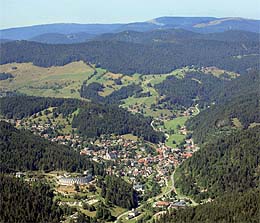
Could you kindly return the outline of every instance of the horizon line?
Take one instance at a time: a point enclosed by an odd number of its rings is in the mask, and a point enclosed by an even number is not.
[[[256,21],[260,20],[260,18],[251,18],[247,17],[231,16],[224,17],[206,16],[162,16],[143,21],[134,21],[123,23],[119,22],[109,23],[101,23],[97,22],[89,23],[71,22],[56,22],[46,23],[34,24],[18,26],[6,27],[0,28],[0,32],[1,31],[12,29],[27,28],[36,26],[53,25],[69,24],[82,25],[122,25],[134,23],[148,22],[159,18],[212,18],[221,19],[230,18],[239,19],[252,20],[256,20]]]

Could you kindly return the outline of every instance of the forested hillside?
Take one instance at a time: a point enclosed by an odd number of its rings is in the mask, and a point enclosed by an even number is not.
[[[85,136],[90,137],[100,136],[102,134],[116,134],[121,135],[130,133],[137,136],[141,137],[145,140],[155,143],[161,142],[165,140],[164,133],[154,131],[150,124],[152,119],[143,116],[139,114],[132,114],[125,110],[114,105],[86,105],[85,107],[81,108],[78,115],[74,117],[72,124],[73,127],[78,129],[79,133]]]
[[[182,29],[158,29],[156,30],[148,31],[144,33],[142,32],[130,31],[126,31],[118,33],[108,33],[95,37],[95,40],[99,40],[101,41],[108,40],[128,42],[137,43],[143,43],[166,42],[175,42],[185,40],[194,39],[213,40],[222,41],[241,42],[258,41],[259,37],[258,33],[234,30],[217,33],[213,33],[203,34]]]
[[[70,148],[66,146],[56,144],[33,134],[28,131],[24,130],[19,130],[15,128],[11,125],[5,122],[1,121],[0,124],[0,151],[1,149],[0,158],[1,162],[0,167],[1,172],[25,171],[30,170],[42,170],[46,171],[57,170],[66,170],[72,172],[78,171],[89,170],[93,173],[102,174],[103,170],[100,166],[89,160],[85,157],[80,156],[80,154]]]
[[[115,205],[129,209],[138,207],[137,206],[138,202],[137,196],[137,192],[133,189],[132,185],[126,182],[120,178],[115,176],[110,176],[108,175],[98,183],[102,191],[101,194],[104,198],[106,202],[107,203],[111,203]]]
[[[95,82],[92,83],[87,85],[88,84],[83,84],[81,88],[80,95],[83,98],[91,99],[92,101],[101,103],[116,104],[120,104],[120,100],[126,99],[142,91],[142,88],[138,85],[133,84],[126,86],[121,87],[120,89],[113,92],[109,95],[105,97],[100,96],[99,93],[103,91],[103,85]]]
[[[251,188],[257,188],[260,182],[259,162],[260,160],[260,126],[256,126],[256,127],[245,130],[236,131],[229,135],[221,136],[211,139],[209,139],[207,143],[201,146],[200,150],[194,154],[191,158],[184,162],[177,170],[175,178],[175,185],[180,189],[181,193],[189,195],[198,201],[202,199],[213,198],[213,199],[226,193],[229,193],[237,191],[245,191]]]
[[[66,34],[54,33],[47,33],[35,36],[32,38],[30,38],[30,41],[52,44],[71,44],[76,43],[85,42],[95,37],[95,36],[96,35],[83,32],[79,32],[79,33]]]
[[[110,105],[87,102],[75,99],[66,99],[46,98],[26,96],[14,96],[12,97],[6,97],[0,98],[0,114],[7,118],[15,118],[19,119],[30,116],[51,107],[55,107],[53,111],[57,116],[61,114],[66,117],[78,109],[79,109],[79,113],[73,117],[72,123],[72,127],[77,129],[79,133],[86,137],[92,138],[97,137],[103,134],[119,134],[119,135],[131,133],[148,141],[153,142],[165,141],[164,133],[157,132],[150,126],[151,118],[138,114],[133,114],[126,110],[115,105]],[[117,104],[119,99],[113,96],[114,94],[111,97]]]
[[[206,109],[201,111],[200,114],[187,121],[187,128],[193,132],[193,137],[196,142],[201,143],[207,141],[208,137],[212,137],[222,130],[230,130],[230,127],[244,128],[244,129],[248,128],[250,124],[255,123],[260,123],[260,117],[259,96],[260,92],[259,90],[260,78],[258,71],[252,71],[234,80],[227,82],[221,86],[220,85],[211,91],[211,96],[209,93],[209,101],[214,102],[215,104]],[[201,104],[201,100],[199,103]]]
[[[175,185],[180,193],[191,197],[197,202],[208,202],[204,204],[180,210],[173,211],[162,216],[158,222],[246,222],[258,222],[259,216],[259,194],[260,174],[259,170],[260,150],[260,145],[259,140],[260,136],[259,95],[259,71],[251,70],[251,71],[231,81],[226,79],[218,80],[211,77],[212,81],[201,81],[197,85],[193,83],[194,79],[188,80],[191,82],[189,91],[184,91],[190,93],[183,98],[190,100],[190,103],[199,103],[202,110],[198,115],[188,120],[186,124],[188,129],[192,131],[192,137],[196,143],[199,143],[200,149],[178,167],[175,174]],[[164,81],[160,86],[166,96],[172,92],[171,86],[178,88],[178,82],[185,81],[185,76],[184,79]],[[174,93],[169,98],[177,98],[178,94]],[[198,93],[194,90],[201,89],[202,93]],[[205,110],[206,104],[211,106]],[[206,88],[199,88],[200,84]],[[197,100],[192,102],[191,98]]]
[[[49,186],[45,184],[39,182],[31,185],[28,183],[22,180],[0,174],[0,222],[9,223],[24,222],[53,223],[57,223],[61,221],[63,213],[63,210],[53,200],[54,195]]]
[[[26,96],[22,95],[24,96],[18,96],[4,97],[0,98],[0,115],[2,115],[7,118],[20,119],[30,116],[50,107],[59,107],[65,104],[68,104],[75,109],[75,107],[82,105],[84,102],[75,99],[49,98],[40,97]],[[69,108],[69,106],[66,107]]]
[[[241,73],[245,72],[249,68],[257,67],[259,54],[259,41],[232,42],[211,40],[189,39],[170,43],[162,43],[158,42],[151,44],[140,44],[127,42],[109,41],[93,41],[86,43],[66,45],[54,45],[42,44],[34,42],[18,41],[1,44],[0,54],[1,52],[0,64],[16,62],[32,62],[36,65],[47,67],[56,65],[61,66],[70,62],[82,60],[86,62],[91,63],[116,73],[132,74],[136,73],[147,74],[158,74],[168,73],[178,68],[194,65],[199,66],[216,66],[223,69],[230,70]]]
[[[216,94],[218,94],[220,89],[222,89],[227,85],[228,85],[230,81],[216,77],[210,74],[206,74],[198,72],[187,73],[183,78],[172,76],[169,77],[161,83],[155,86],[159,93],[166,96],[163,100],[169,103],[186,107],[189,107],[197,103],[198,103],[202,106],[205,104],[210,104],[216,98]]]
[[[259,189],[254,189],[244,192],[235,192],[222,196],[211,202],[195,207],[191,207],[176,211],[174,210],[160,217],[155,223],[191,223],[189,222],[197,223],[206,222],[223,223],[227,222],[240,223],[248,223],[246,222],[254,223],[258,223],[260,218],[260,193]]]
[[[201,143],[206,142],[210,138],[214,137],[222,131],[228,131],[232,128],[242,128],[246,129],[253,123],[260,123],[259,106],[259,96],[256,92],[254,93],[250,93],[240,96],[234,96],[229,100],[222,104],[218,105],[214,105],[208,109],[204,110],[197,116],[187,121],[187,125],[188,129],[193,131],[193,137],[196,142]]]

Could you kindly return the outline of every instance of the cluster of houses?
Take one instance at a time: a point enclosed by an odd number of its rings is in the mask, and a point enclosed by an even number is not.
[[[158,143],[157,148],[146,149],[148,145],[144,142],[140,142],[123,138],[121,135],[112,139],[103,139],[96,143],[97,149],[85,148],[81,150],[80,154],[89,156],[90,157],[97,162],[102,161],[114,161],[112,165],[107,168],[107,174],[114,174],[120,176],[126,177],[129,181],[133,183],[134,189],[142,194],[145,192],[145,185],[140,182],[140,179],[148,178],[152,175],[155,175],[155,179],[159,185],[162,187],[166,186],[170,176],[175,167],[179,165],[184,160],[190,157],[196,149],[196,147],[192,139],[187,139],[184,145],[184,149],[174,148],[169,147],[162,143]],[[152,154],[150,149],[154,151]]]
[[[156,181],[160,187],[168,186],[167,185],[171,174],[175,167],[188,158],[198,149],[192,139],[186,139],[183,148],[171,148],[162,143],[152,146],[147,143],[142,141],[138,141],[121,136],[100,137],[98,141],[92,143],[93,146],[89,147],[84,147],[84,142],[82,138],[75,134],[67,135],[51,135],[46,133],[46,129],[56,127],[49,124],[34,124],[34,123],[29,126],[32,131],[51,141],[57,142],[63,144],[67,144],[74,148],[76,147],[83,148],[80,152],[81,155],[87,156],[98,162],[104,162],[108,161],[112,163],[106,170],[108,174],[113,174],[125,177],[128,181],[133,183],[133,188],[141,194],[145,193],[145,180],[153,175]],[[88,184],[93,179],[91,175],[85,175],[76,177],[64,176],[59,177],[57,180],[60,185],[72,185],[76,184],[81,185]],[[182,115],[191,115],[194,111],[195,108],[190,108]],[[188,132],[184,126],[178,131],[185,136]],[[165,203],[157,203],[157,207],[163,206],[168,207],[174,204]],[[15,124],[18,126],[26,125],[24,123],[18,120]]]
[[[80,151],[80,154],[90,156],[94,161],[105,160],[110,160],[123,159],[128,157],[128,156],[131,152],[131,150],[136,149],[141,145],[136,142],[136,141],[128,139],[126,139],[122,136],[115,136],[112,138],[104,139],[100,139],[99,141],[94,144],[95,149],[86,147]]]
[[[64,134],[58,134],[57,129],[59,127],[57,124],[41,122],[37,123],[28,121],[18,120],[8,119],[4,119],[4,121],[8,122],[14,125],[18,128],[23,128],[28,129],[34,133],[36,135],[40,135],[40,136],[53,142],[56,142],[60,144],[68,145],[71,147],[79,147],[83,142],[82,138],[78,135],[74,133],[72,134],[62,135]]]
[[[159,201],[154,203],[153,207],[161,208],[165,209],[178,208],[182,208],[186,206],[188,202],[184,200],[177,200],[175,201]]]

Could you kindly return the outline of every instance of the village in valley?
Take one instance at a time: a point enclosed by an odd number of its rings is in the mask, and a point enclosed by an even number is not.
[[[125,181],[133,185],[133,189],[138,192],[138,208],[131,211],[117,207],[115,212],[115,216],[123,220],[135,218],[142,215],[142,206],[149,204],[150,208],[154,210],[157,216],[164,212],[170,208],[179,208],[190,205],[194,202],[187,197],[178,196],[174,183],[173,175],[176,168],[185,160],[190,157],[198,148],[194,143],[190,133],[186,129],[185,125],[175,125],[175,129],[166,129],[163,123],[168,122],[167,117],[157,118],[150,124],[155,130],[164,132],[167,138],[166,143],[153,144],[146,141],[131,134],[123,135],[103,135],[92,140],[87,139],[79,135],[71,128],[69,119],[63,120],[59,116],[52,119],[44,114],[50,115],[48,112],[39,112],[31,118],[20,120],[4,120],[13,123],[18,128],[27,129],[40,136],[53,142],[66,145],[79,152],[81,156],[85,156],[96,162],[104,164],[107,175],[114,175],[122,177]],[[79,208],[86,214],[93,217],[95,213],[95,205],[102,200],[98,186],[96,176],[92,176],[86,169],[85,173],[71,174],[64,172],[36,173],[25,173],[17,172],[16,177],[25,176],[26,180],[33,181],[40,177],[49,180],[55,187],[55,192],[60,205],[67,205],[71,207]],[[176,118],[187,119],[195,113],[197,108],[190,108]],[[177,134],[182,140],[178,142],[168,143],[171,134]],[[69,131],[60,131],[58,130],[69,129]],[[78,216],[70,216],[75,218]]]

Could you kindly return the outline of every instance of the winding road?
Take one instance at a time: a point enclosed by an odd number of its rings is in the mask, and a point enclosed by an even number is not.
[[[177,195],[176,190],[176,189],[174,185],[174,179],[175,169],[174,172],[172,174],[170,178],[171,178],[172,184],[171,188],[170,188],[166,191],[163,192],[155,197],[149,198],[146,202],[146,204],[152,203],[153,201],[158,200],[165,196],[166,195],[170,194],[173,190]],[[126,215],[129,215],[127,214],[131,211],[127,211],[123,213],[118,216],[116,221],[114,222],[117,223],[119,220],[120,219]],[[143,204],[141,205],[136,209],[139,210],[145,205]]]
[[[175,186],[174,176],[176,171],[176,167],[175,169],[170,177],[172,184],[172,186],[167,190],[163,192],[155,197],[149,198],[146,203],[147,204],[148,204],[154,201],[158,200],[174,191],[174,192],[178,198],[183,199],[189,199],[192,203],[193,205],[197,205],[197,204],[194,200],[187,196],[178,194],[178,193]],[[128,215],[131,211],[126,211],[118,216],[116,221],[114,222],[117,223],[118,223],[121,218]],[[154,124],[154,120],[152,120],[151,125],[151,126],[155,131],[159,131],[159,130],[155,128],[153,124]],[[196,111],[197,109],[196,115],[200,113],[200,111],[198,107],[198,104],[195,105]],[[144,203],[137,208],[137,210],[140,210],[144,205]],[[169,138],[169,134],[165,133],[165,135],[167,139]],[[155,214],[157,215],[161,212],[157,213]]]

